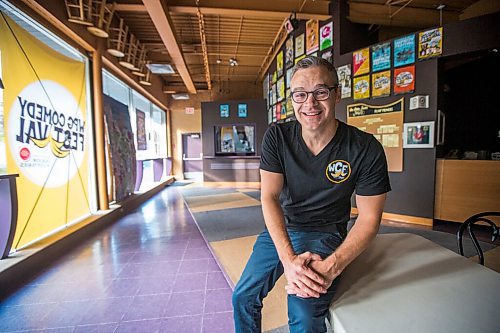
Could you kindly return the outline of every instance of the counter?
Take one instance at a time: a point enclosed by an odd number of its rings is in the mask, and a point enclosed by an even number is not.
[[[260,174],[259,170],[260,162],[260,156],[203,156],[203,164],[204,182],[260,182]]]
[[[500,161],[492,160],[464,160],[436,159],[436,174],[434,218],[449,221],[462,222],[470,216],[477,213],[487,211],[500,211]],[[493,219],[497,225],[500,225],[500,219]]]

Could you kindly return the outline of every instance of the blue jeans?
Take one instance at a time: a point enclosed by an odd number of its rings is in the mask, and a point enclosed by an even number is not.
[[[261,310],[263,305],[262,301],[274,286],[279,277],[283,274],[284,270],[273,242],[267,230],[259,235],[253,248],[253,252],[235,288],[233,295],[234,318],[236,332],[240,333],[261,332]],[[339,280],[335,279],[328,291],[317,298],[303,298],[293,295],[288,295],[288,322],[291,333],[304,333],[309,332],[314,333],[327,332],[325,320]],[[297,254],[309,251],[318,254],[323,258],[329,256],[342,243],[343,239],[339,233],[333,233],[294,231],[289,230],[288,232],[293,248]]]

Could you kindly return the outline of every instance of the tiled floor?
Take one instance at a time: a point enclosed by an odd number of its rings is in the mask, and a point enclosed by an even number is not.
[[[0,332],[26,331],[61,332],[211,332],[233,332],[231,297],[231,289],[205,242],[176,188],[171,185],[141,206],[141,208],[118,221],[111,227],[66,255],[21,289],[0,303]]]

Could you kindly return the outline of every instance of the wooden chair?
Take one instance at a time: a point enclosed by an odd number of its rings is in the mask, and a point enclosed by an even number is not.
[[[107,52],[111,54],[116,57],[121,58],[125,56],[125,50],[126,42],[128,34],[128,26],[124,25],[124,20],[120,17],[118,27],[111,26],[109,29],[110,38],[108,38],[108,45]]]
[[[93,26],[92,19],[92,0],[65,0],[65,4],[68,16],[68,21],[79,24],[89,26]]]
[[[135,65],[134,65],[136,61],[137,45],[138,39],[137,41],[134,34],[129,34],[129,40],[126,45],[126,52],[124,57],[119,62],[120,65],[128,69],[132,70],[136,70]]]
[[[492,227],[492,242],[494,242],[500,234],[500,228],[493,222],[487,217],[500,216],[500,212],[483,212],[474,215],[465,220],[461,225],[457,233],[457,237],[458,247],[460,255],[464,256],[463,243],[463,234],[466,228],[467,229],[472,241],[478,255],[480,265],[484,265],[484,255],[476,236],[475,235],[472,227],[475,223],[480,222],[484,222]]]
[[[140,50],[139,53],[139,57],[137,58],[137,62],[134,66],[138,69],[132,71],[132,74],[140,77],[144,77],[146,76],[145,69],[147,70],[146,65],[146,56],[147,52],[146,48],[144,44],[138,46]]]
[[[106,38],[109,36],[109,29],[111,24],[115,9],[115,2],[110,6],[107,5],[106,0],[97,1],[93,0],[92,3],[92,17],[93,25],[86,28],[88,31],[97,37]]]

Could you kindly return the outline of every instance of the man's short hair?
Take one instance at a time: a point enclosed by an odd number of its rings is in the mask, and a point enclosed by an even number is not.
[[[338,85],[338,77],[336,68],[328,61],[320,57],[314,56],[307,56],[297,62],[293,69],[290,80],[291,80],[298,70],[314,67],[323,67],[327,69],[332,78],[335,85]]]

